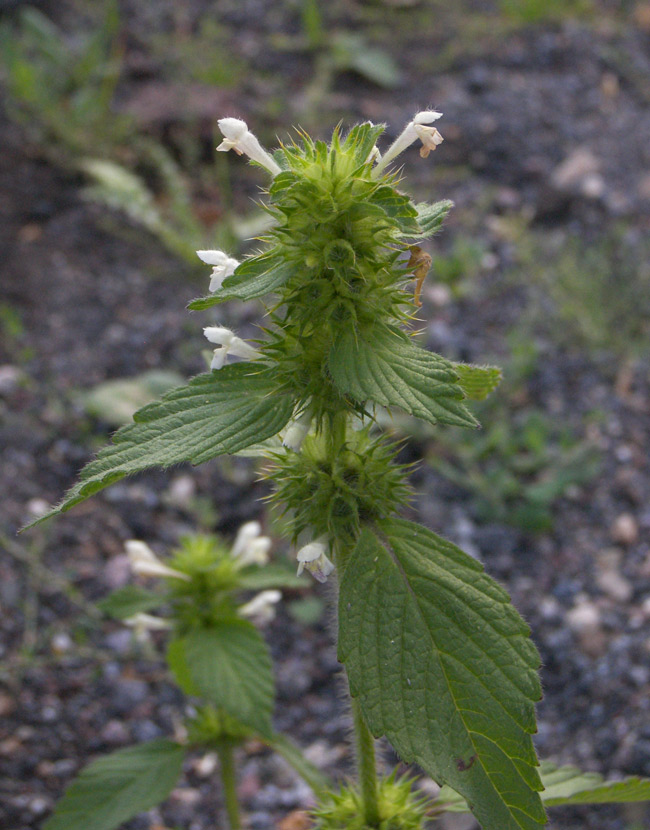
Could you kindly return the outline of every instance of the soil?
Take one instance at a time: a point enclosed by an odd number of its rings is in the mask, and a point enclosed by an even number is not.
[[[3,114],[0,119],[0,247],[3,252],[0,363],[2,554],[0,561],[0,775],[0,825],[14,830],[39,827],[68,782],[89,759],[122,746],[175,732],[188,704],[168,680],[157,652],[140,649],[120,626],[98,616],[87,606],[129,580],[123,541],[138,537],[163,552],[196,527],[232,536],[240,522],[265,516],[259,499],[266,493],[251,462],[239,458],[149,474],[118,484],[54,522],[20,537],[15,532],[47,502],[57,501],[112,428],[88,416],[77,393],[107,379],[131,377],[151,368],[166,368],[190,376],[202,370],[202,328],[212,317],[187,312],[184,305],[207,287],[207,277],[171,257],[155,238],[82,198],[82,179],[59,165]],[[317,129],[325,136],[339,118],[387,121],[389,140],[416,110],[432,104],[446,114],[440,124],[446,143],[426,162],[413,153],[405,161],[405,175],[419,197],[451,197],[457,206],[437,244],[447,251],[458,234],[476,233],[491,254],[473,293],[456,301],[428,292],[421,315],[430,321],[427,345],[449,357],[482,362],[506,354],[504,332],[525,311],[526,292],[506,278],[515,254],[499,220],[521,214],[541,233],[559,229],[590,244],[619,222],[641,237],[650,230],[650,33],[637,18],[539,24],[486,37],[484,49],[466,41],[449,53],[458,31],[432,30],[432,3],[398,9],[386,3],[387,21],[397,20],[397,37],[389,39],[387,25],[367,29],[399,62],[404,78],[398,90],[385,90],[351,73],[341,73],[319,109]],[[540,756],[608,775],[650,775],[650,378],[645,364],[632,364],[624,390],[613,385],[618,359],[545,343],[542,360],[528,379],[526,405],[535,406],[597,443],[602,461],[599,475],[555,503],[552,530],[538,535],[476,519],[471,497],[423,465],[413,480],[418,494],[411,516],[473,552],[509,591],[531,628],[543,660],[538,742]],[[326,616],[306,626],[282,610],[266,632],[276,663],[277,727],[288,732],[323,769],[338,776],[350,771],[349,718],[340,693],[340,670]],[[309,55],[272,48],[276,34],[300,30],[292,4],[228,3],[219,6],[219,21],[233,32],[231,48],[240,56],[259,56],[255,72],[216,99],[254,126],[265,118],[267,97],[283,93],[284,108],[262,132],[284,136],[290,124],[301,122]],[[118,96],[125,109],[157,84],[176,105],[164,117],[141,110],[142,129],[173,146],[174,127],[187,125],[186,104],[155,59],[142,60],[143,33],[179,24],[170,8],[123,3],[127,69]],[[250,830],[289,829],[287,814],[310,806],[310,791],[285,763],[256,744],[240,753],[241,797]],[[221,803],[209,760],[193,758],[168,803],[123,826],[132,829],[222,827]],[[600,807],[552,811],[549,828],[568,830],[619,829],[650,826],[646,807]],[[233,159],[230,166],[237,203],[245,208],[256,187],[255,173]],[[245,332],[259,318],[259,305],[226,308],[227,321]],[[354,3],[334,21],[359,27],[372,4]],[[188,27],[211,5],[199,1],[187,5]],[[202,142],[210,136],[209,119],[192,122]],[[426,451],[426,439],[414,439],[409,453],[418,458]],[[398,760],[387,745],[381,753],[387,769]],[[289,598],[330,594],[318,586]],[[49,9],[63,23],[70,9]],[[448,829],[470,826],[448,818]]]

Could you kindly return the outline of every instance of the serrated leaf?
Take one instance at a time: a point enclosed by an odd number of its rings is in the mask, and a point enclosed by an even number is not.
[[[295,569],[290,569],[282,565],[274,564],[269,564],[259,568],[242,571],[239,577],[238,586],[244,589],[258,591],[273,588],[302,588],[310,586],[309,580],[302,576],[297,575]]]
[[[185,753],[184,749],[172,741],[160,739],[137,746],[119,750],[88,765],[72,783],[56,806],[54,813],[43,825],[44,830],[112,830],[137,814],[153,807],[166,799],[179,778]]]
[[[329,367],[334,383],[342,393],[351,396],[360,403],[371,401],[386,406],[395,406],[432,424],[441,423],[475,428],[479,424],[463,404],[464,394],[451,363],[438,355],[420,348],[404,337],[377,326],[370,331],[361,332],[352,328],[338,337],[330,352]]]
[[[480,366],[461,363],[453,363],[453,368],[459,376],[459,383],[468,398],[472,400],[482,401],[498,386],[502,379],[502,373],[500,367]]]
[[[257,629],[247,620],[233,620],[222,622],[209,628],[197,629],[180,638],[191,683],[190,689],[223,710],[244,725],[265,736],[271,734],[271,718],[274,696],[274,689],[271,661],[267,646]]]
[[[540,775],[544,790],[541,794],[542,801],[546,807],[586,804],[622,803],[650,801],[650,779],[635,776],[616,781],[606,781],[599,773],[583,772],[571,766],[558,767],[549,761],[542,761],[540,767]],[[448,787],[443,787],[436,801],[446,812],[470,812],[467,804],[461,795]]]
[[[453,206],[453,202],[449,200],[442,200],[433,204],[424,203],[420,203],[415,206],[417,211],[417,223],[420,229],[419,231],[413,234],[409,232],[403,234],[403,237],[407,239],[420,240],[428,238],[436,233],[440,228],[449,211]]]
[[[295,272],[295,265],[280,258],[275,252],[271,252],[244,260],[230,277],[226,278],[217,293],[192,301],[187,307],[193,310],[203,310],[224,302],[235,299],[243,301],[254,299],[276,291],[286,283]]]
[[[183,462],[202,463],[224,453],[233,453],[276,434],[286,425],[293,411],[293,401],[285,394],[277,393],[272,376],[248,362],[228,366],[218,371],[197,376],[188,385],[177,388],[166,394],[161,401],[144,407],[135,414],[134,423],[120,429],[113,437],[113,444],[102,449],[94,460],[82,470],[79,482],[70,489],[61,503],[29,526],[36,524],[51,516],[65,511],[112,483],[126,476],[154,467],[166,467]]]
[[[149,611],[161,605],[163,600],[159,595],[134,585],[128,585],[115,591],[98,603],[98,607],[107,615],[117,619],[125,619],[139,613]]]
[[[385,735],[405,760],[418,762],[439,784],[448,784],[464,796],[485,830],[536,830],[546,822],[538,792],[541,788],[531,736],[535,729],[534,703],[542,697],[537,672],[540,657],[528,637],[528,628],[509,601],[507,593],[483,571],[483,567],[457,547],[414,523],[396,519],[382,522],[376,530],[364,530],[346,566],[341,585],[339,605],[339,657],[346,666],[352,695],[358,698],[369,727],[375,736]]]

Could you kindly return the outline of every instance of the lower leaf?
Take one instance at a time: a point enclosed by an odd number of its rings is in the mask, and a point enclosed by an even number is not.
[[[390,520],[362,533],[342,576],[339,606],[339,655],[348,673],[352,695],[358,698],[369,727],[375,736],[385,735],[405,760],[418,762],[438,783],[446,783],[462,794],[485,830],[536,830],[546,822],[538,791],[542,788],[530,733],[535,731],[534,703],[541,695],[536,669],[539,665],[538,653],[528,638],[528,628],[509,601],[507,593],[484,573],[480,564],[448,542],[412,522]]]
[[[159,739],[137,746],[119,750],[88,765],[72,783],[56,806],[54,813],[43,825],[44,830],[112,830],[137,814],[151,808],[166,799],[179,778],[185,753],[184,748],[169,740]]]

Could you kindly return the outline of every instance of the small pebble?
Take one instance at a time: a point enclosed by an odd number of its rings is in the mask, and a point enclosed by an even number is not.
[[[639,538],[639,530],[637,522],[634,516],[629,513],[623,513],[616,518],[612,530],[612,537],[615,542],[627,545],[635,545]]]

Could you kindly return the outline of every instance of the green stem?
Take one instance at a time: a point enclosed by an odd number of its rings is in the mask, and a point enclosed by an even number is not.
[[[230,746],[223,746],[217,750],[220,763],[220,770],[226,808],[230,830],[241,830],[241,823],[236,790],[236,778],[233,748]]]
[[[359,703],[355,699],[351,700],[356,744],[358,773],[363,803],[365,824],[371,828],[379,827],[379,811],[374,739],[364,720]]]

